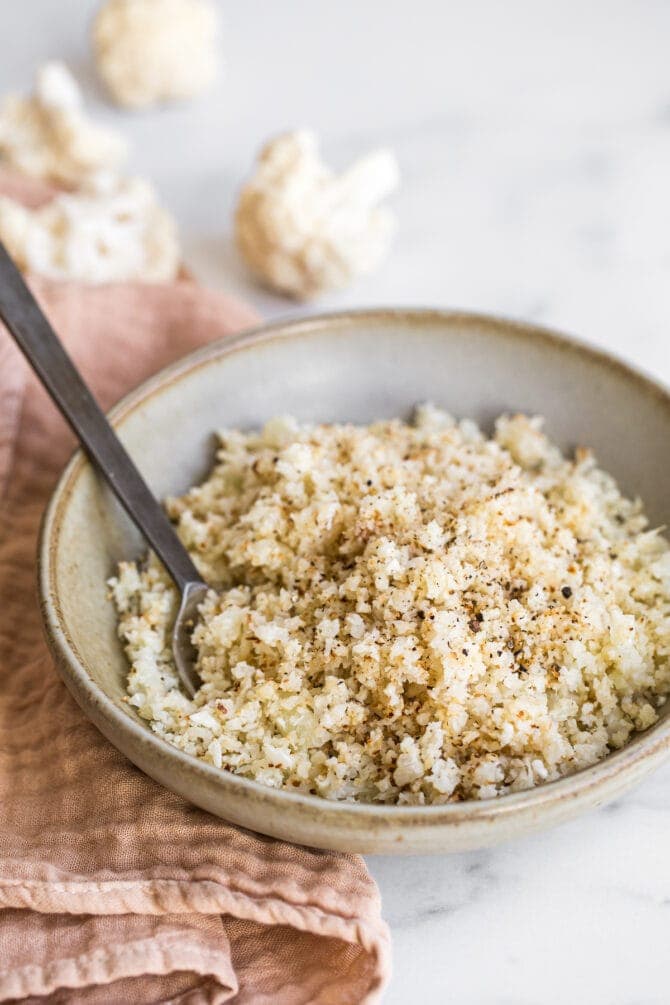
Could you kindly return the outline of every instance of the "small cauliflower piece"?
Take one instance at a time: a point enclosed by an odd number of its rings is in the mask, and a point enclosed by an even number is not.
[[[84,114],[82,96],[76,82],[65,65],[58,62],[49,62],[41,67],[36,74],[34,93],[30,96],[9,95],[0,107],[0,162],[26,175],[70,188],[76,188],[87,183],[98,171],[116,169],[125,158],[127,151],[125,141],[114,131],[92,124]]]
[[[52,279],[68,279],[91,283],[136,280],[159,282],[173,279],[179,269],[179,248],[174,221],[158,203],[151,185],[141,180],[99,176],[95,183],[78,193],[61,193],[45,206],[33,211],[6,197],[0,197],[0,238],[21,269],[36,272]]]
[[[93,25],[93,43],[98,71],[113,98],[119,105],[136,108],[146,107],[156,103],[188,99],[204,91],[214,80],[218,67],[218,18],[213,4],[208,0],[108,0],[99,11]]]
[[[379,150],[361,159],[341,175],[334,174],[320,159],[316,135],[307,130],[280,135],[265,146],[259,157],[256,172],[241,192],[235,218],[236,241],[241,254],[255,274],[269,287],[298,299],[310,299],[325,291],[344,287],[357,276],[372,272],[386,256],[395,230],[395,218],[391,212],[378,204],[398,187],[399,175],[396,159],[389,150]]]

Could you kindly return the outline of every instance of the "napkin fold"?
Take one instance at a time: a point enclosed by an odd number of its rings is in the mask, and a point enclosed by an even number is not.
[[[302,848],[241,831],[189,805],[139,772],[86,721],[56,674],[43,641],[35,585],[35,548],[40,518],[57,476],[75,445],[72,436],[4,330],[0,331],[0,1001],[75,1003],[153,1003],[263,1005],[355,1005],[377,1001],[389,975],[389,935],[381,916],[379,893],[361,858]],[[183,280],[164,286],[125,284],[94,287],[30,279],[32,288],[104,408],[156,369],[205,342],[257,322],[247,307]],[[31,200],[30,187],[0,179],[0,190]]]

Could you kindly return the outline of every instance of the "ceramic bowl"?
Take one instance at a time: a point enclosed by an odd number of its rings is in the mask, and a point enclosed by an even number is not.
[[[653,524],[670,524],[670,395],[663,388],[609,356],[537,327],[484,316],[433,311],[392,310],[338,314],[276,324],[211,344],[162,371],[123,399],[110,413],[116,429],[158,497],[181,492],[205,475],[212,460],[213,430],[221,426],[255,427],[272,416],[289,412],[301,420],[362,422],[409,413],[414,403],[427,400],[488,426],[501,411],[518,410],[545,415],[548,434],[567,451],[582,443],[594,447],[601,464],[616,476],[624,493],[642,496]],[[362,852],[444,852],[492,844],[561,821],[619,796],[666,756],[670,743],[669,716],[598,765],[532,790],[495,799],[434,807],[389,807],[354,805],[268,788],[202,763],[161,740],[122,700],[127,669],[105,583],[118,561],[143,553],[143,541],[80,451],[64,471],[45,515],[40,547],[40,592],[48,640],[63,679],[85,713],[120,751],[155,780],[223,819],[269,835],[312,846]]]

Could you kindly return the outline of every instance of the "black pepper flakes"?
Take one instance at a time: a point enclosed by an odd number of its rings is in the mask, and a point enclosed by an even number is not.
[[[473,633],[477,633],[481,631],[481,625],[479,621],[475,618],[474,618],[469,621],[469,627]]]
[[[572,589],[568,586],[564,586],[561,590],[562,595],[565,599],[569,599],[572,595]]]

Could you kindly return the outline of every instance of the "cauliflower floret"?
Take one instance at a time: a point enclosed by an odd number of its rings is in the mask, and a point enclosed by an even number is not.
[[[75,188],[85,183],[101,170],[115,169],[126,157],[126,142],[115,132],[92,124],[85,116],[80,88],[64,64],[51,61],[38,69],[33,96],[25,97],[13,95],[6,98],[0,110],[0,161],[26,175],[69,187]]]
[[[187,99],[203,91],[212,83],[218,69],[218,18],[211,0],[109,0],[98,13],[93,26],[93,43],[98,71],[116,102],[127,107],[145,107],[158,102]]]
[[[343,287],[355,277],[372,271],[386,256],[395,228],[395,220],[391,212],[377,204],[397,188],[399,177],[396,159],[390,151],[380,150],[360,160],[338,177],[320,160],[316,136],[306,130],[278,136],[262,150],[255,174],[242,190],[236,213],[236,237],[239,250],[255,274],[270,287],[299,299],[311,298],[324,291]]]
[[[168,281],[176,275],[179,265],[179,249],[174,222],[167,212],[160,206],[150,185],[142,180],[99,176],[95,184],[77,193],[61,193],[45,206],[33,211],[6,197],[0,197],[0,237],[21,269],[36,272],[53,279],[70,279],[93,283],[129,280]]]

